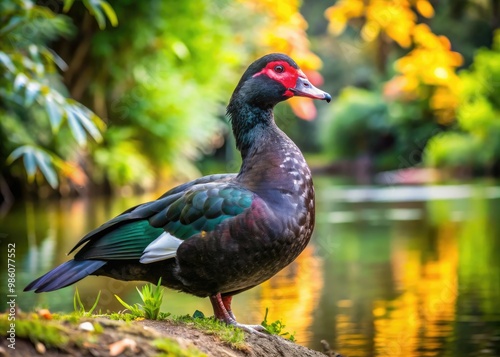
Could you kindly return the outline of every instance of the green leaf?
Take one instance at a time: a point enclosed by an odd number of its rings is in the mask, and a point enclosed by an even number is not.
[[[58,181],[56,173],[52,165],[52,160],[49,154],[48,154],[41,149],[28,145],[20,146],[12,152],[7,159],[7,163],[10,164],[22,156],[24,165],[29,181],[33,181],[35,175],[38,167],[49,184],[55,189],[58,185]]]
[[[23,22],[23,17],[19,16],[13,16],[7,23],[3,24],[2,23],[2,28],[0,30],[0,36],[2,36],[7,33],[11,31],[16,28],[19,24]]]
[[[11,72],[16,72],[15,67],[12,61],[9,56],[4,52],[0,52],[0,62]]]
[[[193,314],[193,318],[205,318],[205,317],[204,313],[199,310],[195,310],[195,312]]]
[[[47,181],[52,188],[57,188],[58,184],[58,180],[57,175],[51,164],[50,156],[43,152],[39,151],[35,153],[35,158],[37,165]]]
[[[124,301],[117,295],[115,293],[115,298],[128,310],[136,317],[144,317],[144,313],[139,304],[134,304],[133,306],[128,304]]]
[[[101,292],[101,290],[99,290],[98,294],[94,303],[90,309],[87,313],[89,315],[93,314],[92,313],[95,309],[96,308],[100,298]]]
[[[84,311],[84,306],[81,300],[79,293],[78,288],[76,288],[75,291],[73,298],[74,311],[77,312],[81,312],[83,309]]]
[[[108,2],[104,1],[100,1],[100,5],[110,22],[113,27],[116,27],[118,24],[118,19],[116,14],[114,10]]]
[[[35,157],[33,151],[26,151],[23,157],[23,161],[29,180],[32,181],[36,172],[36,162]]]
[[[187,46],[182,41],[178,40],[177,40],[172,43],[171,47],[173,52],[177,55],[179,59],[185,59],[189,57],[190,56],[190,52]]]
[[[132,312],[134,309],[135,308],[124,301],[117,295],[115,293],[115,298],[119,301],[122,306],[124,306],[124,307]]]
[[[102,140],[102,136],[99,130],[96,125],[95,125],[87,115],[89,114],[93,115],[89,112],[86,112],[81,108],[74,106],[73,109],[74,112],[80,120],[80,122],[90,135],[98,142]]]
[[[31,59],[35,61],[35,63],[40,63],[41,61],[40,55],[40,51],[37,45],[31,44],[32,45],[28,46],[28,53],[30,54],[31,58]]]
[[[7,161],[9,164],[16,160],[22,156],[23,157],[23,161],[28,178],[31,182],[36,172],[36,166],[35,151],[32,146],[25,145],[17,148],[11,153],[7,159]]]
[[[46,52],[47,57],[49,57],[49,60],[53,61],[62,71],[66,71],[68,69],[68,65],[56,52],[49,48],[46,48],[45,54]]]
[[[52,130],[55,134],[59,128],[62,120],[62,110],[60,106],[56,103],[53,97],[50,94],[45,97],[45,105],[46,111],[48,115]]]
[[[106,17],[108,18],[112,26],[115,27],[118,25],[118,19],[116,14],[114,10],[110,4],[106,1],[102,0],[82,0],[85,6],[91,14],[95,17],[99,27],[102,31],[106,26]],[[104,13],[106,16],[105,18]]]
[[[90,317],[97,306],[98,303],[100,298],[101,292],[100,290],[91,308],[87,311],[86,312],[85,307],[82,302],[79,293],[78,288],[76,288],[74,293],[73,300],[74,310],[77,315],[82,316]]]
[[[72,107],[70,106],[66,108],[66,110],[67,120],[74,138],[80,146],[83,146],[86,142],[86,137],[85,132]]]
[[[23,146],[16,148],[9,156],[7,159],[7,163],[10,164],[16,160],[21,156],[23,155],[25,150],[26,150],[26,146]]]
[[[99,5],[100,1],[92,0],[83,0],[84,5],[85,5],[88,10],[95,18],[97,22],[99,27],[101,30],[105,29],[106,25],[105,17],[104,16]]]
[[[165,316],[165,314],[160,314],[160,308],[162,303],[163,295],[163,288],[161,288],[161,277],[158,283],[155,287],[153,284],[147,284],[143,286],[141,290],[137,287],[136,288],[144,305],[138,304],[130,305],[122,300],[119,296],[115,295],[118,301],[135,316],[140,317],[144,317],[148,319],[152,319],[156,320]]]
[[[101,9],[97,8],[95,8],[93,13],[96,20],[100,29],[100,30],[104,30],[106,26],[106,21]]]
[[[26,86],[25,103],[26,106],[31,106],[40,92],[41,85],[37,82],[30,81]]]
[[[74,0],[64,0],[63,12],[68,12],[71,8],[74,2]]]
[[[286,326],[279,320],[270,323],[267,321],[269,309],[266,306],[266,310],[265,314],[264,319],[261,323],[261,325],[265,328],[267,332],[273,335],[279,335],[283,337],[288,339],[293,342],[295,341],[295,332],[292,334],[283,331]]]
[[[28,77],[22,73],[19,73],[16,77],[14,81],[13,90],[16,91],[17,91],[26,86],[29,81]]]

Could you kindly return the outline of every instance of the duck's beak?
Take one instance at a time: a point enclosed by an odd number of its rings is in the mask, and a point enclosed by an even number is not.
[[[331,95],[317,88],[311,84],[305,75],[303,76],[299,76],[297,80],[294,88],[289,88],[290,91],[296,96],[308,97],[314,99],[325,100],[329,103],[331,100]]]

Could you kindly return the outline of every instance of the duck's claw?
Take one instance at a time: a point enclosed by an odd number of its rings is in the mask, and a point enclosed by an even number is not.
[[[242,324],[235,322],[236,323],[232,324],[234,326],[252,334],[254,334],[260,336],[268,336],[270,335],[268,331],[261,325],[252,325]]]

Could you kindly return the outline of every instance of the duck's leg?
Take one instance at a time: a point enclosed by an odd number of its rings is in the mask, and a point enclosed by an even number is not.
[[[222,297],[220,293],[209,297],[214,311],[214,316],[219,320],[223,321],[228,324],[234,325],[237,324],[236,320],[234,316],[231,311],[230,305],[231,299],[228,300]],[[227,310],[229,306],[229,311]]]
[[[262,334],[261,332],[266,331],[264,327],[260,325],[247,325],[238,323],[231,309],[232,296],[228,296],[222,297],[220,293],[215,294],[217,295],[210,296],[210,300],[212,304],[214,312],[214,316],[218,319],[228,324],[242,329],[246,331],[251,333]]]
[[[221,296],[221,299],[224,306],[227,312],[232,319],[236,321],[236,319],[233,313],[231,308],[232,296]]]

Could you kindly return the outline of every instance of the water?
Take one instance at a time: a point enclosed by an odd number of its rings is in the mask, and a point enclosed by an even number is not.
[[[286,325],[285,330],[294,332],[299,343],[321,351],[320,340],[325,339],[334,350],[350,357],[359,356],[500,356],[500,188],[469,185],[421,187],[361,187],[337,186],[326,179],[317,181],[317,224],[312,243],[293,264],[269,281],[236,297],[233,303],[235,313],[241,323],[256,323],[261,321],[268,307],[270,321],[281,319]],[[60,201],[40,204],[22,203],[15,206],[0,222],[0,243],[5,253],[8,243],[16,243],[17,289],[19,307],[24,311],[42,306],[54,311],[72,311],[74,286],[46,294],[22,293],[22,288],[36,277],[68,259],[66,254],[84,233],[129,207],[154,197],[125,198]],[[82,299],[89,308],[101,289],[99,308],[104,312],[123,310],[113,295],[118,295],[128,302],[139,302],[135,287],[142,283],[125,283],[106,278],[90,277],[77,284]],[[162,309],[178,316],[200,310],[209,316],[212,312],[209,301],[168,290]],[[6,296],[6,253],[0,256],[0,296]]]

